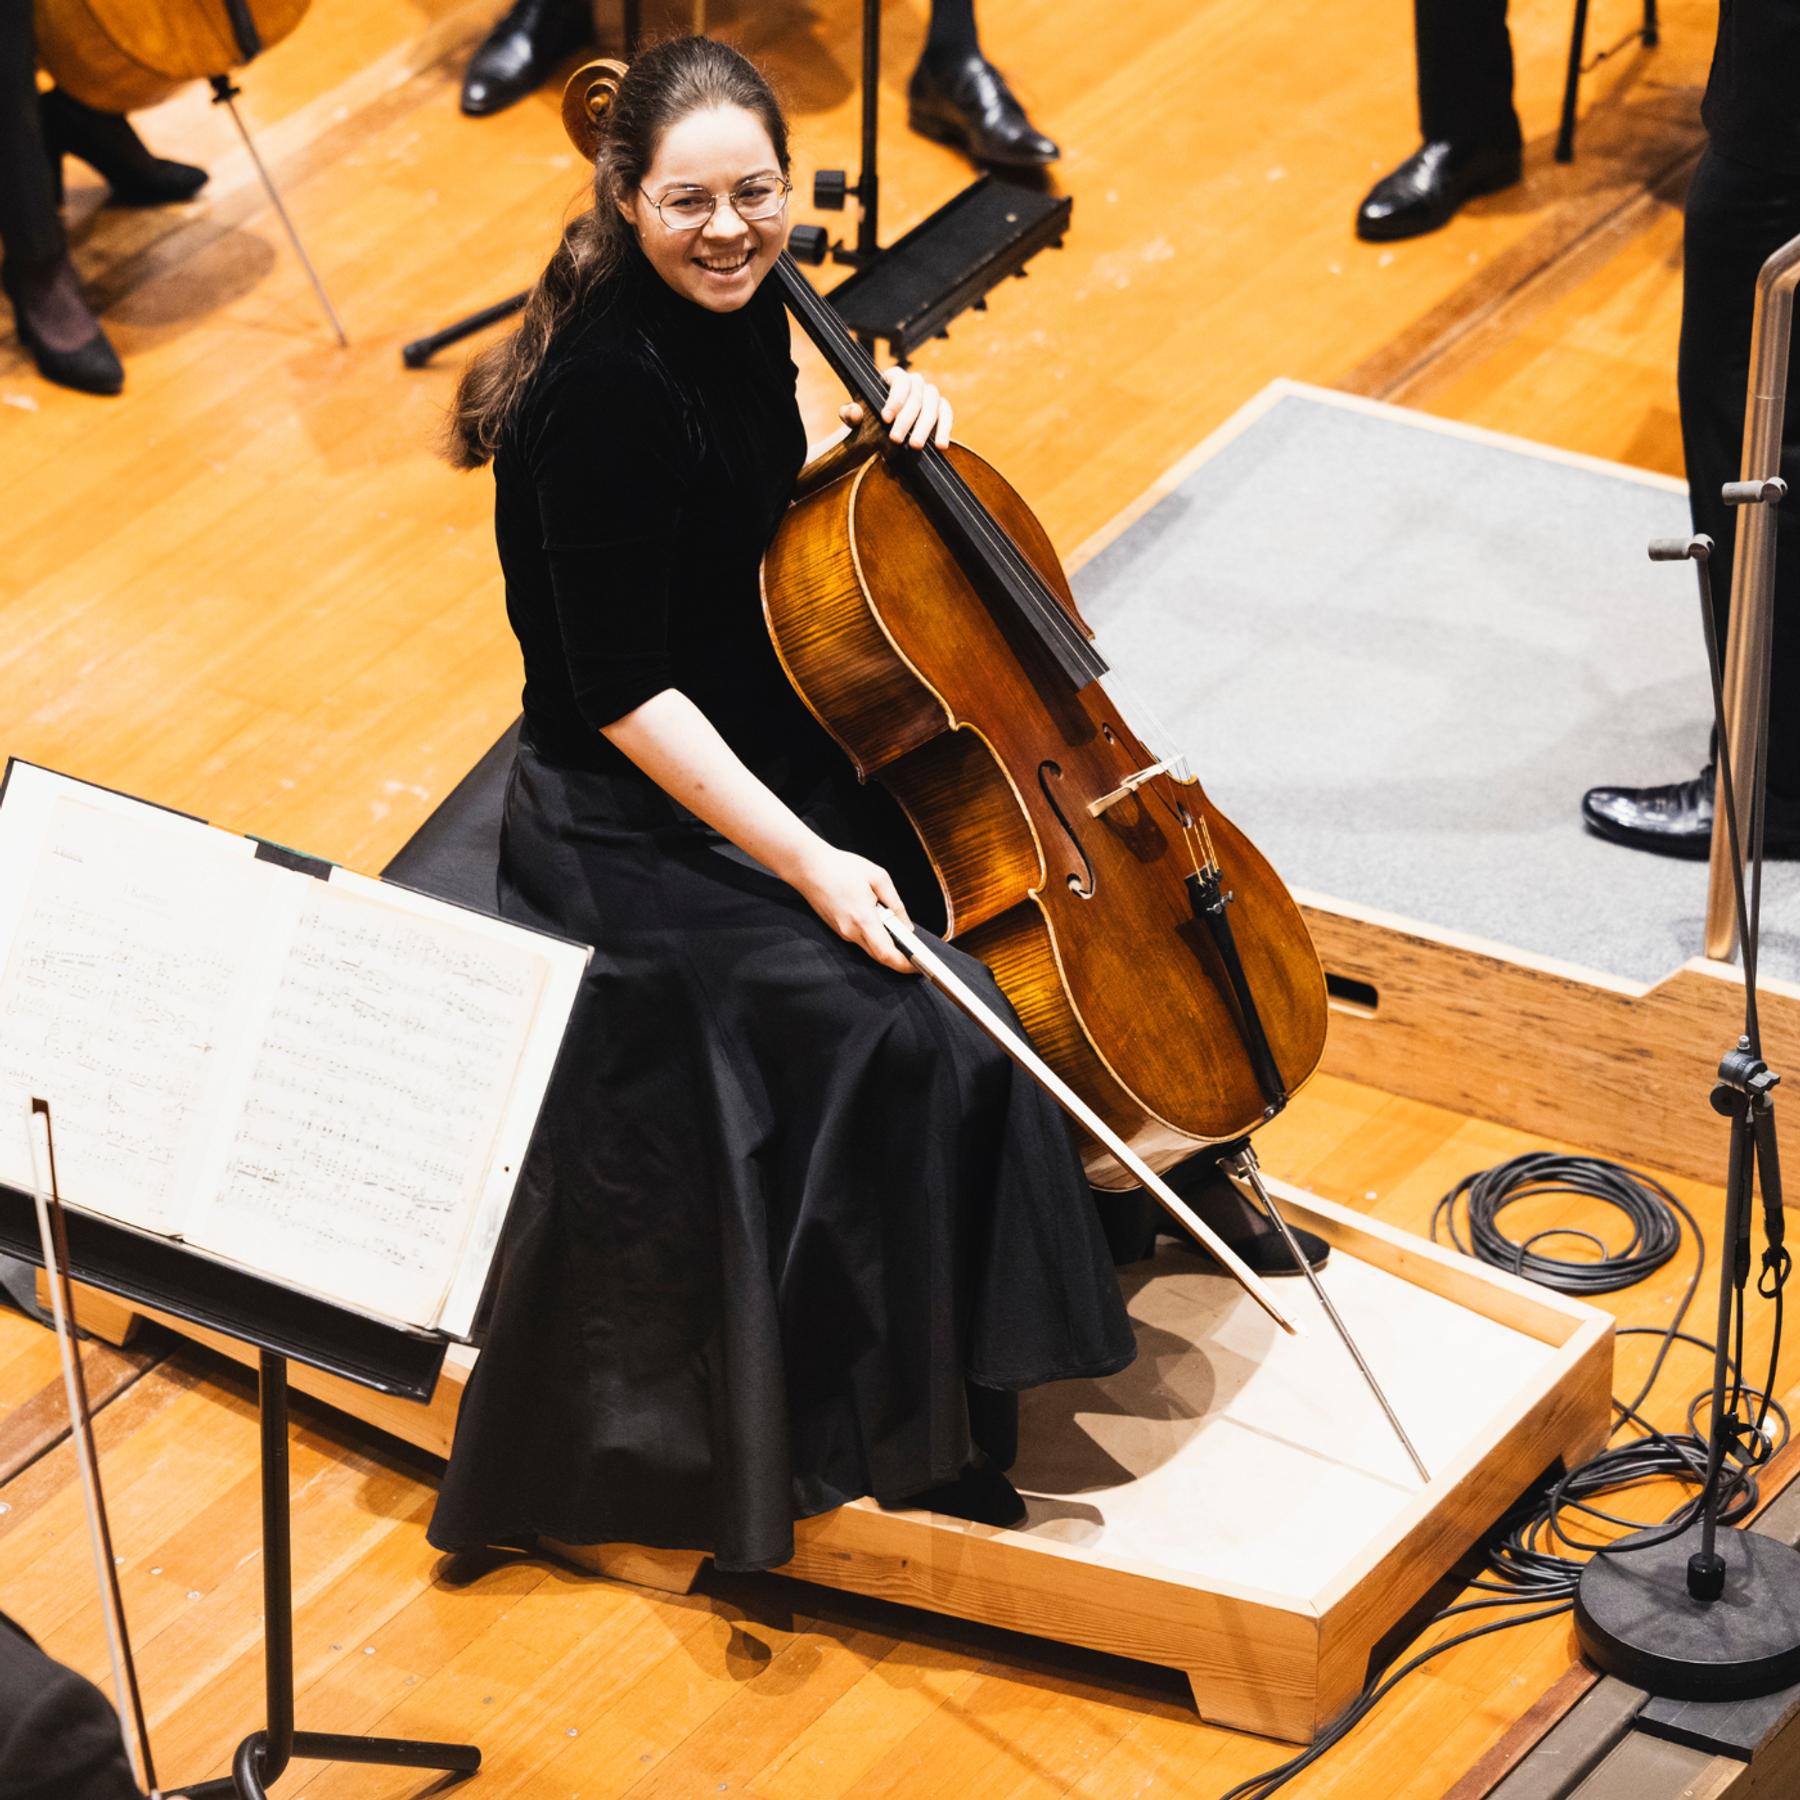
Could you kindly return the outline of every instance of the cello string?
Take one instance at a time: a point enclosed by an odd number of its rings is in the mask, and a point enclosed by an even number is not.
[[[1112,674],[1128,692],[1135,711],[1149,719],[1153,737],[1160,740],[1158,760],[1169,761],[1182,756],[1161,717],[1123,673],[1112,668],[1063,608],[1062,602],[940,448],[929,444],[918,455],[919,470],[964,530],[1039,619],[1081,663],[1100,674]],[[885,400],[887,384],[873,358],[784,253],[780,259],[791,301],[821,352],[829,340],[849,368],[841,371],[867,407],[878,394]],[[1203,877],[1218,870],[1216,854],[1202,815],[1196,832],[1196,809],[1161,796],[1181,828],[1195,874]],[[1159,784],[1178,785],[1166,773],[1153,779]]]
[[[941,503],[947,506],[970,536],[1037,618],[1075,659],[1092,668],[1095,675],[1106,672],[1105,664],[1070,618],[1044,580],[991,515],[947,457],[933,444],[918,453],[919,466]],[[817,345],[824,335],[862,379],[864,405],[877,393],[885,399],[888,384],[870,355],[805,279],[784,251],[781,261],[788,291]]]

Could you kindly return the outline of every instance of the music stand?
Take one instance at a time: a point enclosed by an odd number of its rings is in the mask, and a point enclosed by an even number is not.
[[[228,1335],[259,1349],[259,1411],[264,1598],[265,1723],[238,1743],[231,1776],[170,1788],[192,1800],[261,1800],[294,1758],[411,1767],[472,1775],[480,1766],[481,1752],[476,1746],[298,1730],[295,1722],[289,1490],[287,1361],[296,1360],[381,1392],[424,1401],[430,1398],[450,1340],[442,1334],[393,1326],[146,1234],[71,1209],[66,1216],[71,1279]],[[44,1261],[30,1195],[0,1185],[0,1249],[42,1267]]]

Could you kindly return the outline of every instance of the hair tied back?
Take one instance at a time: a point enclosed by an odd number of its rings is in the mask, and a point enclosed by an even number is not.
[[[585,64],[570,77],[563,92],[561,111],[563,125],[573,145],[590,164],[595,161],[605,128],[605,118],[615,101],[629,65],[617,59],[603,58]]]

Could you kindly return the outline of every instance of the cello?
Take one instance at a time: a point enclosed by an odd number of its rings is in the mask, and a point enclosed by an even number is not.
[[[158,104],[188,82],[224,76],[282,40],[300,23],[312,0],[185,0],[147,4],[145,0],[34,0],[34,21],[39,57],[59,87],[84,104],[105,112],[126,113]]]

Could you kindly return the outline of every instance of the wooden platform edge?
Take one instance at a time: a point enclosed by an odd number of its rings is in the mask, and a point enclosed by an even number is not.
[[[1728,1127],[1707,1105],[1720,1058],[1735,1045],[1743,1025],[1742,973],[1735,967],[1695,957],[1652,985],[1636,983],[1304,891],[1298,895],[1335,995],[1322,1067],[1326,1072],[1606,1156],[1713,1183],[1723,1183]],[[1776,1071],[1800,1066],[1800,985],[1764,977],[1758,986],[1765,1056]],[[1800,1157],[1800,1120],[1777,1111],[1787,1158]],[[1366,1004],[1345,996],[1345,990],[1367,993]]]

